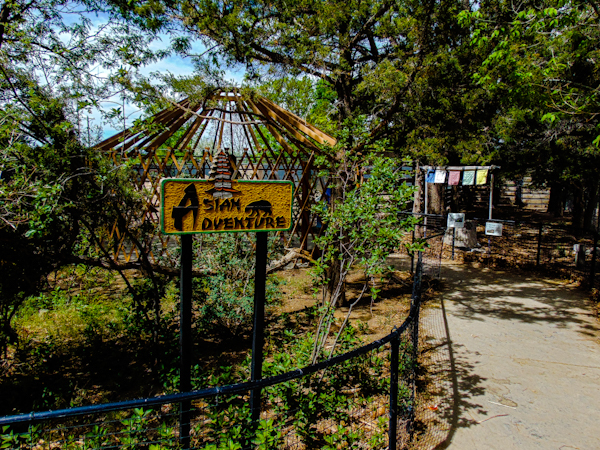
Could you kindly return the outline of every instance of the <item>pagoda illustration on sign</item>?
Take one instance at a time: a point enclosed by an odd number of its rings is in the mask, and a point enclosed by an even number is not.
[[[209,175],[209,180],[214,181],[214,187],[205,192],[211,193],[214,198],[219,198],[224,199],[233,197],[235,193],[241,193],[232,187],[233,182],[232,177],[234,171],[228,156],[224,150],[220,148],[213,160],[213,163]]]

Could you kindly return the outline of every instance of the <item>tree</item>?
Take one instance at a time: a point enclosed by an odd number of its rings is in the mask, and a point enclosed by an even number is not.
[[[266,74],[307,75],[321,81],[321,87],[331,90],[339,140],[329,159],[333,184],[331,203],[333,210],[343,197],[342,188],[351,184],[346,169],[350,158],[371,153],[385,139],[400,133],[407,134],[413,107],[419,102],[420,85],[425,84],[430,70],[434,70],[438,58],[459,43],[461,30],[452,19],[464,5],[459,1],[433,2],[378,0],[368,2],[331,0],[321,1],[208,0],[201,2],[186,0],[157,2],[138,7],[116,0],[110,3],[120,10],[123,16],[154,29],[170,30],[181,28],[189,32],[188,39],[201,39],[207,48],[205,57],[213,62],[231,66],[242,65],[249,81],[260,80]],[[341,274],[333,265],[329,277],[329,295],[333,295]],[[341,256],[344,236],[331,244]]]
[[[488,93],[502,99],[497,116],[491,129],[497,140],[497,158],[503,161],[503,168],[518,175],[531,172],[536,184],[552,187],[553,205],[561,205],[556,200],[567,188],[573,196],[573,224],[579,227],[590,226],[593,211],[598,201],[598,183],[595,174],[600,166],[600,110],[599,98],[600,78],[596,69],[596,61],[600,50],[598,29],[599,9],[594,2],[549,0],[541,3],[526,2],[513,7],[501,1],[484,2],[477,11],[463,13],[458,17],[462,25],[470,28],[472,45],[477,48],[481,56],[481,65],[474,75],[474,79]]]
[[[88,14],[99,11],[93,2],[28,1],[4,1],[0,9],[0,264],[0,349],[5,349],[8,341],[16,337],[9,326],[22,300],[42,286],[48,273],[65,264],[77,262],[119,269],[106,252],[107,239],[100,240],[101,232],[116,222],[127,224],[144,203],[127,185],[128,167],[115,167],[90,148],[91,134],[81,130],[80,113],[115,93],[112,77],[99,76],[96,71],[120,65],[122,71],[132,70],[155,56],[147,47],[149,39],[124,22],[115,20],[94,27]],[[149,264],[142,264],[153,278]],[[135,287],[129,284],[131,292],[136,296]],[[155,289],[159,287],[154,276]]]
[[[462,2],[428,2],[379,0],[371,2],[315,1],[213,1],[199,2],[182,0],[174,2],[162,2],[136,7],[117,1],[111,2],[125,16],[155,29],[170,30],[180,27],[188,32],[187,39],[201,39],[207,47],[205,58],[227,65],[243,65],[249,80],[259,79],[265,75],[282,74],[294,76],[304,74],[322,81],[335,95],[337,127],[352,127],[352,122],[361,116],[367,117],[370,131],[366,141],[356,141],[349,133],[349,141],[344,143],[345,152],[355,153],[397,128],[413,105],[409,103],[410,97],[431,68],[435,67],[437,55],[455,46],[460,38],[460,30],[452,19],[462,7]]]
[[[325,231],[315,242],[324,249],[322,257],[314,268],[314,274],[320,282],[329,277],[330,268],[335,266],[339,269],[340,276],[336,284],[328,286],[333,293],[323,290],[321,304],[324,308],[316,330],[312,355],[312,363],[317,362],[328,343],[336,306],[344,300],[343,293],[344,282],[349,272],[358,268],[364,276],[362,292],[353,300],[332,344],[328,356],[333,357],[339,339],[342,334],[352,312],[352,308],[366,296],[370,296],[372,306],[380,289],[378,283],[383,283],[391,270],[387,263],[387,258],[403,245],[403,238],[407,230],[413,227],[417,220],[411,216],[401,216],[411,199],[414,189],[401,182],[402,163],[392,158],[377,156],[369,156],[367,160],[357,157],[348,158],[342,170],[350,173],[343,178],[345,183],[352,184],[342,186],[343,197],[335,210],[322,203],[316,206],[316,211],[322,218]],[[365,162],[371,166],[368,175],[360,186],[355,186],[350,174],[362,169]],[[335,244],[339,241],[339,235],[345,236],[339,253]]]

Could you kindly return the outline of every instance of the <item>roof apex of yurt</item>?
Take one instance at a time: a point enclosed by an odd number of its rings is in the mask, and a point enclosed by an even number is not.
[[[144,120],[142,124],[131,127],[97,144],[95,148],[105,151],[113,150],[120,153],[153,152],[165,148],[181,151],[192,151],[208,149],[214,151],[225,147],[234,152],[243,148],[253,148],[257,153],[273,144],[290,153],[323,154],[322,146],[333,146],[338,142],[333,137],[289,111],[260,95],[242,93],[234,88],[220,90],[208,96],[202,101],[193,101],[188,98],[182,100]]]

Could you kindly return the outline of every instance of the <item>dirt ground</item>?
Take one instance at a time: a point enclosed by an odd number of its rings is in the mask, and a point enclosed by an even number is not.
[[[421,377],[421,384],[430,386],[429,393],[422,396],[420,418],[427,427],[421,426],[418,448],[467,450],[474,449],[567,449],[592,450],[600,448],[598,425],[600,414],[600,326],[586,293],[569,281],[559,281],[524,272],[514,272],[480,268],[475,265],[444,264],[442,269],[443,287],[424,315],[422,324],[424,356],[428,365]]]
[[[365,332],[361,337],[365,343],[374,341],[390,333],[394,326],[399,325],[404,321],[410,308],[410,298],[412,287],[412,280],[409,273],[401,271],[396,271],[390,280],[386,281],[381,287],[381,291],[373,302],[369,294],[364,295],[362,300],[351,309],[350,320],[355,326],[359,321],[366,325]],[[284,281],[280,288],[283,297],[281,306],[275,308],[273,314],[292,313],[315,306],[319,298],[313,295],[309,271],[305,269],[291,269],[278,272],[278,277]],[[347,300],[351,301],[357,298],[363,288],[364,278],[358,271],[348,277],[346,286]],[[336,309],[335,314],[336,319],[341,323],[348,313],[349,306],[341,306]]]

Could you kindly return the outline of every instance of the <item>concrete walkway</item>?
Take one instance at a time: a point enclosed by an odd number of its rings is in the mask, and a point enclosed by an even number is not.
[[[567,282],[559,282],[526,273],[507,272],[450,264],[442,268],[444,328],[450,344],[445,351],[449,358],[446,397],[434,412],[445,426],[444,437],[437,442],[436,449],[468,450],[496,449],[500,450],[559,449],[600,450],[600,323],[594,318],[585,293]]]

